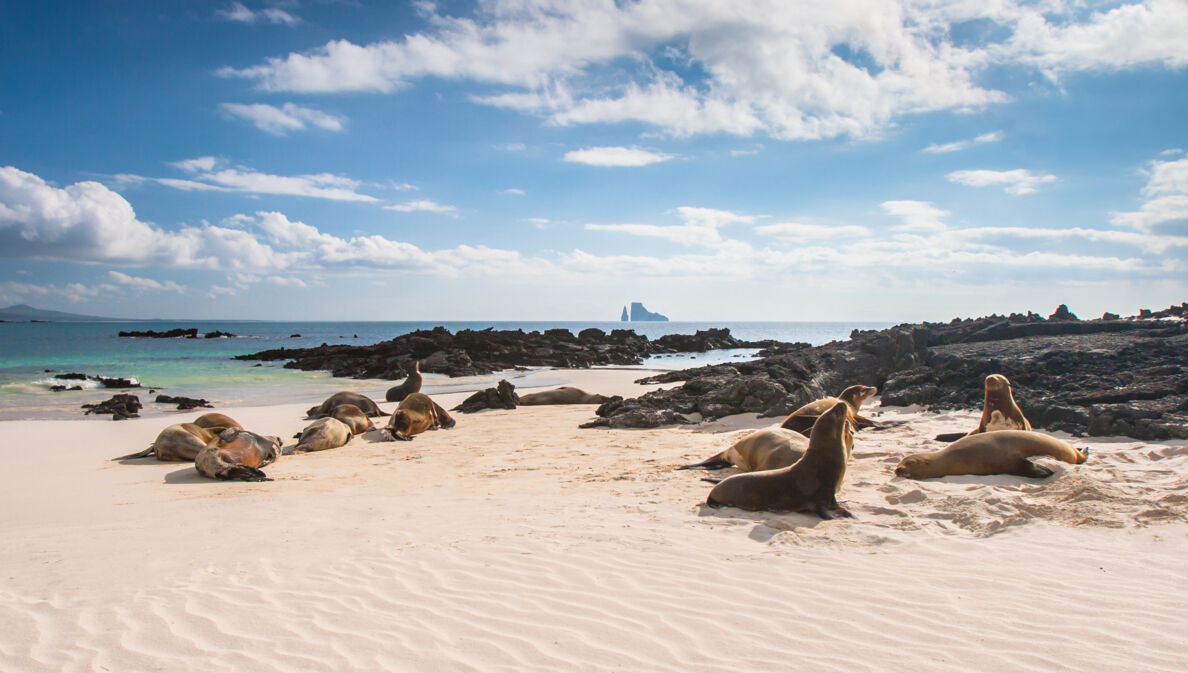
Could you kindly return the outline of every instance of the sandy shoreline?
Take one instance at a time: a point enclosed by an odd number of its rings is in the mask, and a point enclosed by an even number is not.
[[[0,671],[627,670],[1179,670],[1183,665],[1188,543],[1188,447],[1115,438],[1075,439],[1094,450],[1089,464],[1046,463],[1057,475],[1043,482],[1012,477],[953,477],[921,483],[892,477],[891,468],[902,454],[932,448],[933,434],[972,427],[976,414],[883,410],[883,418],[910,420],[906,427],[860,434],[841,495],[858,520],[822,522],[814,517],[711,510],[700,505],[711,486],[672,467],[717,453],[746,429],[769,426],[777,420],[740,416],[696,427],[647,430],[579,430],[594,407],[534,407],[460,415],[455,430],[427,433],[408,443],[373,443],[361,436],[338,450],[284,458],[266,470],[275,481],[253,485],[199,479],[191,464],[106,460],[145,447],[168,422],[159,417],[114,423],[91,420],[0,422],[0,507],[6,514],[0,524]],[[292,437],[313,400],[303,404],[221,409],[257,432]],[[639,395],[638,369],[565,372],[575,385],[597,392]],[[448,409],[467,395],[435,396]]]

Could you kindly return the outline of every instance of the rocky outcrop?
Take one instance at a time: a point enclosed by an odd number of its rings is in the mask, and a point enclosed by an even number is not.
[[[519,401],[518,395],[514,391],[514,386],[505,380],[501,380],[495,388],[488,388],[473,394],[452,410],[464,413],[471,413],[486,409],[516,409]]]
[[[646,356],[660,353],[697,352],[719,348],[760,348],[773,346],[774,341],[748,342],[736,339],[725,329],[704,330],[692,335],[661,337],[654,342],[628,329],[615,329],[608,333],[596,328],[583,329],[576,335],[565,329],[525,332],[521,330],[462,330],[454,335],[441,326],[430,330],[420,330],[369,346],[327,345],[302,349],[276,349],[235,357],[241,360],[291,360],[284,367],[306,370],[324,370],[341,377],[397,380],[405,378],[412,370],[413,362],[419,360],[421,372],[461,376],[489,374],[496,371],[534,366],[565,368],[583,368],[598,365],[639,365]]]
[[[632,302],[630,310],[630,321],[652,321],[665,322],[669,320],[668,317],[658,313],[652,312],[646,309],[641,302]]]
[[[96,404],[83,404],[82,408],[86,409],[85,414],[112,414],[112,420],[121,420],[138,417],[138,411],[143,407],[137,395],[127,394],[117,394],[107,400]]]
[[[198,338],[198,332],[197,328],[190,328],[186,329],[178,328],[165,331],[156,331],[152,330],[138,331],[122,331],[118,332],[118,337],[157,338]]]
[[[177,410],[187,410],[195,408],[213,408],[213,406],[207,399],[192,398],[181,396],[158,395],[154,401],[159,404],[176,404]]]
[[[132,379],[117,377],[106,377],[81,373],[72,372],[61,374],[55,374],[54,378],[60,380],[89,380],[98,382],[105,388],[122,389],[142,387],[140,383]],[[67,388],[64,386],[51,386],[51,390],[64,390],[68,389],[73,390],[81,389],[80,385]]]

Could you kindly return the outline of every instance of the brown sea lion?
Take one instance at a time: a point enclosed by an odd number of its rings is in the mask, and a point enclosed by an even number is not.
[[[339,420],[348,426],[352,435],[360,434],[374,428],[374,424],[371,420],[363,411],[353,404],[340,404],[332,410],[330,417]]]
[[[598,394],[589,393],[576,387],[563,386],[552,390],[530,393],[519,396],[519,404],[524,406],[539,405],[593,404],[604,404],[610,397]]]
[[[321,405],[308,409],[307,418],[312,419],[329,416],[335,407],[342,404],[352,404],[359,408],[365,415],[373,417],[385,415],[374,401],[362,394],[346,391],[342,391],[329,396]]]
[[[812,429],[808,447],[803,457],[793,465],[778,469],[732,475],[713,487],[705,504],[715,507],[728,506],[749,510],[807,512],[815,513],[823,519],[853,516],[837,504],[836,496],[845,476],[847,456],[843,438],[851,409],[845,402],[839,402],[818,418]]]
[[[193,461],[209,442],[213,441],[218,436],[209,430],[192,423],[181,423],[168,426],[162,430],[152,444],[145,450],[116,458],[111,460],[122,460],[154,456],[160,461]]]
[[[396,440],[408,441],[413,439],[413,435],[438,427],[448,429],[454,427],[456,422],[444,409],[422,393],[412,393],[401,402],[393,413],[384,431],[384,438],[389,441]]]
[[[229,428],[243,429],[242,425],[230,417],[225,414],[214,412],[203,414],[193,421],[194,424],[212,431],[216,435]]]
[[[419,361],[414,361],[413,370],[405,380],[404,382],[397,386],[391,388],[386,392],[385,399],[390,402],[400,402],[410,394],[419,392],[422,386],[423,378],[419,368]]]
[[[855,430],[873,426],[874,422],[864,417],[858,416],[858,412],[864,402],[878,393],[877,387],[861,385],[848,386],[837,398],[832,397],[820,399],[806,404],[789,414],[782,423],[780,427],[796,431],[808,436],[813,425],[819,416],[830,409],[838,402],[845,402],[851,410],[851,420]]]
[[[233,428],[225,430],[199,453],[195,460],[195,468],[202,476],[222,480],[265,481],[270,480],[259,468],[274,462],[280,457],[282,441],[279,437],[265,437],[249,431]]]
[[[1019,430],[1028,431],[1033,428],[1013,399],[1011,384],[1005,376],[993,373],[985,378],[985,387],[984,408],[978,427],[968,434],[974,434],[1004,430]]]
[[[949,475],[966,474],[981,475],[1008,474],[1026,477],[1043,478],[1053,475],[1053,470],[1033,463],[1028,459],[1034,456],[1048,456],[1072,464],[1082,464],[1088,459],[1088,449],[1076,449],[1061,440],[1035,432],[1019,430],[1001,430],[970,435],[937,452],[913,454],[902,459],[894,471],[897,476],[915,479],[927,479]]]
[[[802,458],[810,440],[798,432],[780,428],[768,428],[755,431],[738,440],[727,449],[701,462],[683,466],[676,469],[691,469],[702,468],[711,470],[734,466],[744,471],[755,471],[776,469],[792,465]]]
[[[302,453],[326,450],[340,447],[348,443],[353,435],[350,426],[334,417],[323,417],[313,422],[297,435],[298,442],[292,453]]]

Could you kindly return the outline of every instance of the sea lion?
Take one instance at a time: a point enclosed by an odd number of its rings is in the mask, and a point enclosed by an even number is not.
[[[345,424],[349,427],[351,435],[361,434],[374,428],[374,424],[368,416],[363,411],[353,404],[340,404],[332,410],[330,417],[338,420]]]
[[[298,442],[292,453],[303,453],[338,448],[348,443],[353,435],[350,426],[334,417],[323,417],[313,422],[297,435]]]
[[[875,422],[857,415],[862,403],[879,392],[876,387],[861,385],[852,385],[843,390],[838,397],[825,398],[811,402],[802,406],[787,416],[780,427],[796,431],[808,436],[813,425],[819,416],[830,409],[838,402],[845,402],[851,410],[850,418],[855,430],[873,426]]]
[[[423,379],[419,367],[419,361],[414,361],[413,370],[405,380],[404,382],[397,386],[391,388],[386,392],[385,399],[389,402],[400,402],[410,394],[419,392],[421,388]]]
[[[321,405],[309,409],[307,413],[307,419],[314,419],[330,415],[334,408],[342,404],[352,404],[359,408],[365,415],[373,417],[385,415],[374,401],[362,394],[346,391],[342,391],[329,396]]]
[[[850,408],[845,402],[839,402],[818,418],[812,429],[808,447],[801,459],[791,466],[778,469],[732,475],[713,487],[705,504],[714,507],[729,506],[749,510],[811,512],[827,520],[837,516],[848,517],[853,515],[838,505],[836,496],[845,476],[847,457],[844,439]]]
[[[519,404],[524,406],[539,405],[593,404],[601,404],[607,402],[611,397],[590,393],[575,387],[563,386],[552,390],[530,393],[519,396]]]
[[[243,429],[242,425],[230,417],[225,414],[214,412],[203,414],[193,421],[194,424],[207,429],[216,435],[229,428]]]
[[[270,480],[259,468],[274,462],[280,457],[282,441],[279,437],[265,437],[249,431],[233,428],[228,428],[202,450],[195,459],[195,468],[202,476],[222,480],[265,481]]]
[[[145,450],[116,458],[111,460],[122,460],[154,456],[160,461],[193,461],[209,442],[213,441],[218,436],[209,430],[192,423],[181,423],[168,426],[160,432],[152,444]]]
[[[964,474],[984,475],[1005,474],[1036,478],[1043,478],[1053,475],[1053,470],[1033,463],[1028,459],[1034,456],[1048,456],[1072,464],[1082,464],[1088,459],[1088,449],[1079,450],[1060,440],[1037,432],[1018,430],[1001,430],[970,435],[937,452],[913,454],[902,459],[895,470],[895,475],[913,479],[927,479],[949,475]]]
[[[384,429],[384,438],[389,441],[395,440],[408,441],[413,439],[413,435],[439,427],[448,429],[455,426],[456,422],[444,409],[422,393],[412,393],[401,402],[391,416],[387,425]]]
[[[968,434],[974,434],[1004,430],[1019,430],[1028,431],[1033,428],[1013,399],[1011,384],[1005,376],[993,373],[985,378],[984,408],[978,427]]]
[[[798,432],[780,428],[768,428],[753,432],[738,440],[727,449],[701,462],[683,466],[676,469],[691,469],[702,468],[710,470],[724,468],[732,465],[744,471],[756,471],[776,469],[792,465],[803,457],[810,440]]]

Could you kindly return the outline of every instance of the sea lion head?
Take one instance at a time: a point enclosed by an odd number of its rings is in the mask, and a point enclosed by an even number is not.
[[[838,441],[840,445],[843,439],[843,434],[849,430],[850,418],[852,412],[848,404],[844,402],[838,402],[826,412],[819,417],[813,425],[810,435],[810,442],[816,440],[824,442]]]
[[[839,396],[840,399],[850,404],[855,410],[859,409],[864,402],[878,393],[878,387],[859,385],[848,386]]]
[[[398,439],[405,439],[409,437],[412,429],[412,419],[406,410],[397,409],[392,415],[386,428]]]
[[[1011,389],[1010,382],[1005,376],[998,374],[991,374],[985,378],[985,389],[988,394],[993,391],[1000,391],[1004,390],[1009,393]]]
[[[932,469],[931,460],[928,454],[913,454],[902,459],[895,469],[895,476],[913,479],[926,479],[935,476]]]

